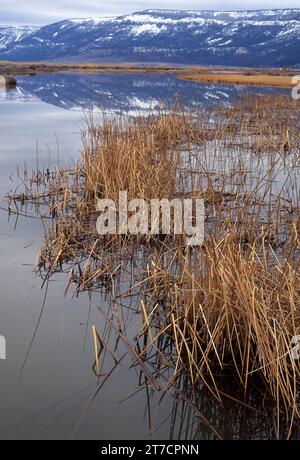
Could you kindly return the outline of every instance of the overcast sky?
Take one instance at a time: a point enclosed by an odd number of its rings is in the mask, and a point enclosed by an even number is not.
[[[11,23],[18,24],[46,24],[67,18],[97,16],[116,15],[129,13],[140,10],[153,8],[186,9],[215,9],[224,10],[237,9],[237,1],[229,0],[166,0],[111,0],[107,1],[99,0],[0,0],[0,23],[7,24]],[[300,0],[244,0],[239,9],[285,8],[295,8],[300,7]]]

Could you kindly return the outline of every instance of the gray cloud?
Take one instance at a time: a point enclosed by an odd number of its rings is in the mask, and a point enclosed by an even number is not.
[[[119,15],[150,8],[189,9],[218,9],[220,10],[237,9],[237,3],[232,0],[210,0],[209,2],[202,0],[127,0],[112,0],[108,1],[96,0],[1,0],[0,5],[0,23],[6,24],[10,23],[31,24],[44,24],[68,18],[75,17],[101,16],[110,15]],[[299,0],[245,0],[239,9],[281,8],[295,8],[299,7]]]

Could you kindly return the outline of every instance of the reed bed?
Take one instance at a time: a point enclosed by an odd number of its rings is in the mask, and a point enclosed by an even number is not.
[[[136,118],[102,116],[100,124],[89,114],[83,137],[83,149],[81,159],[71,168],[67,165],[53,170],[36,168],[30,176],[26,173],[22,178],[23,191],[8,196],[8,210],[10,214],[27,214],[29,202],[45,222],[44,244],[37,257],[37,268],[46,281],[56,272],[65,271],[69,277],[68,290],[73,283],[78,294],[83,290],[108,292],[115,307],[113,316],[107,319],[124,338],[124,330],[120,321],[123,300],[130,298],[139,306],[143,321],[131,348],[134,365],[142,365],[144,372],[155,352],[168,370],[168,380],[163,383],[166,389],[176,385],[183,375],[187,378],[195,399],[199,386],[205,387],[212,397],[221,402],[230,395],[221,388],[224,376],[242,391],[244,397],[241,403],[250,405],[254,388],[259,392],[261,401],[268,401],[275,412],[279,432],[282,420],[288,421],[287,437],[291,435],[293,424],[300,419],[299,402],[300,366],[291,353],[294,337],[300,335],[299,235],[300,231],[299,196],[299,174],[300,156],[299,117],[297,103],[284,96],[240,97],[232,107],[211,108],[198,113],[181,112],[181,108]],[[118,204],[118,193],[125,190],[133,198],[151,199],[197,197],[205,199],[205,241],[200,247],[186,247],[184,236],[161,235],[98,235],[96,231],[96,203],[99,198],[111,198]],[[147,379],[156,391],[155,379],[146,373]],[[166,339],[171,346],[161,347]]]

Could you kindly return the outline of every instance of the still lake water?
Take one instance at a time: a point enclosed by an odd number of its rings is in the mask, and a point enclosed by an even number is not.
[[[68,439],[73,436],[78,439],[168,439],[170,435],[170,416],[173,406],[172,398],[166,398],[159,406],[155,396],[150,400],[152,429],[149,425],[148,403],[144,390],[121,403],[139,383],[138,371],[128,367],[129,359],[125,358],[98,394],[87,412],[86,407],[98,384],[93,369],[94,356],[91,328],[92,323],[102,332],[106,325],[85,293],[75,300],[71,292],[64,298],[66,279],[58,275],[51,281],[44,308],[42,309],[45,291],[41,289],[41,281],[34,271],[36,254],[41,244],[43,229],[39,220],[26,218],[9,218],[4,211],[0,211],[0,335],[5,336],[7,344],[7,359],[0,361],[0,439]],[[5,193],[18,187],[17,168],[26,162],[29,171],[34,167],[38,150],[39,160],[47,166],[50,151],[52,165],[59,156],[61,162],[66,158],[71,162],[79,157],[81,146],[80,131],[84,124],[84,110],[97,107],[112,112],[126,111],[131,114],[158,108],[162,103],[168,106],[178,97],[182,105],[196,110],[206,104],[219,103],[230,103],[239,92],[266,93],[273,91],[268,89],[204,85],[178,80],[175,76],[161,75],[133,75],[129,74],[73,75],[57,74],[18,78],[18,89],[6,92],[0,90],[0,190],[2,206]],[[140,319],[136,313],[129,314],[129,335],[135,335]],[[30,351],[21,376],[22,367],[29,347]]]

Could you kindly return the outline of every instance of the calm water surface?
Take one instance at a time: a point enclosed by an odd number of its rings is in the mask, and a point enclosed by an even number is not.
[[[7,359],[0,362],[0,439],[7,439],[63,439],[70,438],[97,439],[168,438],[170,434],[170,416],[173,406],[172,398],[166,398],[157,410],[156,398],[151,399],[151,430],[146,396],[144,391],[121,403],[138,383],[138,372],[128,368],[129,356],[124,359],[98,394],[88,411],[86,407],[98,383],[92,368],[94,360],[91,325],[95,324],[100,332],[104,331],[105,324],[95,307],[95,302],[91,304],[87,295],[74,299],[71,292],[64,298],[65,278],[57,275],[50,283],[44,308],[45,289],[41,290],[41,280],[34,272],[36,254],[41,242],[43,230],[38,219],[8,217],[4,211],[0,211],[0,335],[5,336],[7,343]],[[162,104],[171,105],[178,97],[182,105],[195,109],[216,102],[229,103],[244,88],[197,84],[178,80],[172,75],[71,75],[57,74],[19,78],[17,90],[0,93],[0,186],[1,197],[18,186],[17,167],[26,163],[29,171],[35,166],[38,151],[39,162],[48,165],[50,151],[52,164],[66,159],[70,162],[79,157],[81,148],[80,131],[83,125],[83,110],[97,107],[113,112],[125,111],[135,113],[157,108]],[[140,322],[139,314],[128,312],[129,334],[134,335]],[[250,88],[249,91],[267,92],[272,91]],[[109,307],[104,300],[101,305],[104,309]],[[30,346],[30,352],[24,365],[24,360]]]

